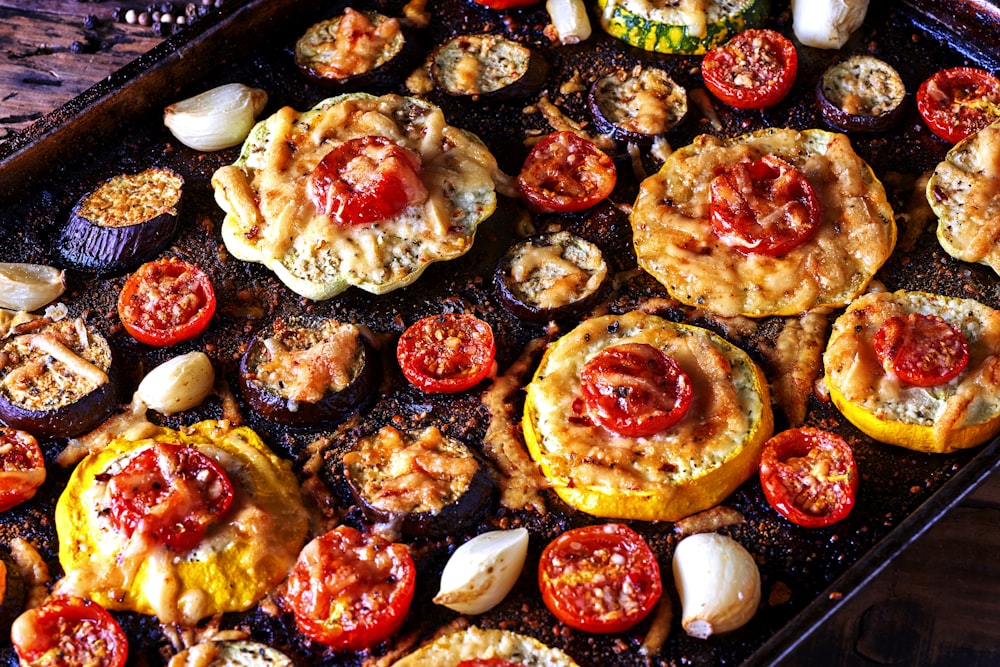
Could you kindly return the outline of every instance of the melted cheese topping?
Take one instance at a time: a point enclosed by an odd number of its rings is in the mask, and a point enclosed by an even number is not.
[[[883,61],[871,56],[854,56],[831,67],[824,74],[822,80],[822,91],[828,100],[848,113],[858,115],[881,116],[897,108],[902,102],[906,94],[905,85],[896,70]]]
[[[440,108],[421,100],[391,95],[380,97],[352,94],[326,100],[309,111],[300,113],[287,106],[257,125],[251,133],[236,164],[219,169],[212,178],[218,204],[227,212],[221,231],[228,250],[239,259],[264,263],[292,290],[311,299],[328,299],[352,285],[379,294],[413,283],[430,263],[459,257],[472,246],[477,225],[491,215],[497,203],[493,178],[497,161],[476,137],[447,124]],[[383,136],[421,156],[420,178],[429,196],[424,204],[408,206],[391,219],[368,225],[339,225],[321,212],[307,195],[306,186],[315,167],[330,150],[346,140],[371,135]]]
[[[693,143],[672,153],[659,173],[643,181],[631,217],[638,264],[662,283],[674,297],[686,304],[707,308],[725,316],[795,315],[821,305],[842,306],[862,291],[891,253],[896,241],[896,223],[884,190],[867,164],[853,151],[847,136],[818,130],[770,129],[727,140],[707,135],[698,136]],[[747,158],[756,159],[770,153],[804,171],[820,202],[822,221],[814,237],[780,257],[755,254],[743,255],[719,241],[710,224],[710,184],[718,168]]]
[[[398,19],[392,19],[374,12],[360,12],[348,7],[342,16],[318,23],[310,28],[295,45],[296,60],[315,74],[330,79],[342,79],[366,73],[389,61],[402,50],[404,37]]]
[[[509,261],[505,277],[508,288],[520,300],[538,308],[553,309],[574,303],[593,293],[600,288],[607,276],[608,268],[598,247],[567,232],[558,232],[551,236],[536,242],[529,239],[515,246],[505,259]]]
[[[626,130],[646,135],[658,135],[671,129],[688,113],[687,92],[680,86],[663,70],[655,68],[645,68],[637,72],[618,71],[599,80],[595,87],[594,95],[601,113],[612,123]]]
[[[605,316],[589,319],[564,336],[549,349],[527,390],[532,404],[541,454],[547,460],[546,477],[563,485],[662,493],[665,486],[682,484],[705,475],[734,456],[742,449],[766,407],[767,397],[757,393],[755,368],[745,353],[704,329],[676,324],[638,312],[617,316]],[[643,439],[619,435],[578,416],[582,409],[581,369],[587,361],[604,348],[627,343],[649,343],[675,359],[689,377],[693,390],[692,402],[684,417],[672,427]]]
[[[960,142],[948,151],[945,160],[938,164],[927,184],[926,193],[927,200],[938,217],[937,238],[947,253],[961,261],[983,263],[1000,273],[1000,183],[1000,123],[994,123]]]
[[[845,398],[882,419],[933,427],[941,441],[945,441],[949,432],[961,427],[985,422],[1000,413],[1000,312],[974,301],[925,293],[900,291],[893,293],[868,293],[857,299],[834,323],[823,359],[828,382],[839,389]],[[874,353],[873,338],[888,317],[910,313],[936,314],[962,331],[969,345],[969,361],[967,367],[952,381],[932,387],[919,387],[906,384],[884,370]]]
[[[494,92],[510,85],[523,78],[528,70],[532,55],[530,50],[517,42],[492,34],[458,36],[444,44],[435,54],[432,66],[433,76],[440,86],[449,93],[459,95],[473,95]]]
[[[273,454],[252,430],[207,420],[180,432],[162,428],[155,441],[185,443],[217,461],[228,475],[235,491],[232,506],[220,522],[212,526],[199,546],[185,553],[174,553],[143,538],[140,530],[127,539],[114,528],[108,513],[108,479],[154,439],[135,441],[117,439],[100,452],[87,457],[75,470],[57,504],[55,516],[60,548],[59,560],[67,575],[56,584],[56,592],[91,598],[107,608],[155,615],[165,624],[178,623],[189,626],[208,616],[249,608],[285,577],[305,541],[309,522],[290,465]]]
[[[106,227],[126,227],[142,223],[164,214],[177,215],[177,207],[181,198],[183,179],[175,173],[165,169],[151,168],[137,174],[115,176],[102,184],[78,203],[74,210],[75,214],[95,225]]]
[[[37,411],[50,411],[76,402],[108,381],[107,373],[111,364],[111,351],[104,337],[87,330],[81,319],[50,323],[35,331],[16,336],[8,340],[0,350],[0,391],[9,401],[26,409]]]
[[[483,629],[473,626],[465,630],[445,635],[392,664],[392,667],[455,667],[464,660],[496,658],[520,664],[526,667],[577,667],[576,663],[567,655],[560,650],[546,645],[531,637],[500,629]]]

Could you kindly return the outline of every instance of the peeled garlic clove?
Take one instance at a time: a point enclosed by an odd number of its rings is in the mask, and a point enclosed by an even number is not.
[[[847,41],[852,33],[860,27],[864,20],[869,6],[869,0],[792,0],[793,31],[797,39],[804,45],[824,49],[840,49]]]
[[[57,298],[65,291],[64,272],[51,266],[25,263],[0,263],[0,307],[16,311],[32,311],[47,305]]]
[[[761,586],[759,570],[753,558],[742,545],[727,536],[715,533],[701,533],[686,537],[676,547],[673,559],[673,573],[682,608],[682,626],[689,635],[703,639],[715,634],[735,630],[749,621],[757,611],[761,596]]]
[[[244,141],[254,125],[256,116],[265,108],[268,97],[265,91],[237,83],[233,83],[220,86],[166,107],[164,114],[164,123],[176,138],[190,148],[203,151],[213,151],[237,145]]]
[[[478,535],[459,547],[448,561],[442,573],[440,591],[433,601],[460,613],[473,615],[482,613],[498,605],[514,586],[523,568],[527,553],[528,541],[528,531],[522,528],[512,530],[492,531]]]
[[[169,360],[151,370],[139,384],[136,394],[148,407],[162,414],[168,415],[194,407],[201,403],[212,389],[214,382],[214,369],[209,358],[203,352],[193,351]]]

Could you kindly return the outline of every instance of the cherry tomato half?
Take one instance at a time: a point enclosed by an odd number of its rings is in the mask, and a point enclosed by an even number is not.
[[[52,598],[41,606],[24,612],[14,622],[11,629],[11,641],[23,667],[90,667],[96,665],[103,667],[121,667],[125,664],[128,653],[127,637],[115,619],[99,604],[79,597],[65,596]]]
[[[1000,118],[1000,79],[985,70],[969,67],[957,67],[938,71],[923,82],[917,91],[916,102],[919,113],[930,130],[939,137],[951,143],[956,143]]]
[[[804,172],[783,160],[772,155],[766,155],[755,161],[744,161],[721,168],[710,184],[710,219],[714,233],[726,245],[741,253],[780,256],[797,247],[813,236],[821,222],[821,208],[815,193]]]
[[[581,527],[564,532],[545,547],[539,562],[539,584],[545,604],[560,621],[573,628],[594,633],[612,633],[625,631],[643,619],[654,609],[662,594],[662,586],[658,562],[650,547],[639,534],[623,524],[605,524]]]
[[[471,388],[495,371],[495,342],[492,330],[487,323],[471,315],[462,313],[447,313],[421,319],[412,325],[401,335],[397,347],[397,359],[405,377],[415,386],[428,393],[454,393]]]
[[[46,471],[44,457],[36,439],[28,433],[17,429],[2,427],[0,431],[0,512],[7,510],[33,497],[37,489],[46,480]]]
[[[875,334],[873,342],[874,351],[884,369],[907,384],[924,387],[930,387],[945,383],[958,376],[968,363],[969,357],[968,342],[961,330],[936,315],[911,313],[905,316],[899,315],[888,318]]]
[[[828,526],[842,520],[850,513],[855,501],[858,478],[857,469],[851,448],[839,435],[823,430],[805,427],[780,432],[766,442],[761,457],[759,474],[765,496],[772,507],[795,524],[809,528]]]
[[[391,636],[401,627],[409,610],[415,591],[416,569],[406,545],[392,543],[376,535],[367,535],[347,526],[342,525],[306,544],[289,576],[286,599],[301,631],[312,639],[336,649],[357,650],[369,648]]]
[[[199,267],[178,258],[164,258],[143,264],[127,279],[118,299],[118,312],[124,328],[140,342],[156,346],[170,346],[200,334],[208,325],[216,310],[216,297],[210,279]]]
[[[797,53],[793,43],[781,33],[767,29],[748,29],[736,35],[726,43],[707,52],[703,58],[702,71],[705,84],[709,91],[728,105],[741,109],[760,109],[772,106],[783,100],[793,86],[797,72]]]
[[[610,195],[617,181],[617,173],[613,160],[590,141],[572,132],[561,131],[547,135],[534,146],[523,164],[517,179],[517,186],[529,207],[538,212],[572,212],[592,207]]]
[[[384,136],[370,135],[347,140],[326,154],[314,170],[307,184],[307,193],[318,209],[335,221],[345,225],[354,225],[375,223],[392,217],[410,205],[426,201],[428,193],[419,176],[421,165],[420,157],[413,151],[398,145]]]
[[[233,501],[233,487],[227,475],[215,460],[193,448],[171,443],[155,443],[130,459],[123,469],[112,476],[108,483],[111,519],[116,529],[128,538],[138,531],[153,542],[165,545],[175,551],[186,551],[198,545],[210,526],[227,512]]]
[[[689,378],[677,361],[654,346],[644,343],[627,343],[603,349],[586,362],[581,370],[581,385],[587,412],[595,422],[621,435],[636,437],[649,436],[664,430],[675,424],[686,414],[692,399],[692,388]]]

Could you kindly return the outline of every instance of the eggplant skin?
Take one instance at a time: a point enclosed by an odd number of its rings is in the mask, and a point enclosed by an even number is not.
[[[294,55],[296,66],[310,80],[336,92],[385,88],[395,85],[408,69],[414,66],[422,49],[421,32],[398,20],[373,11],[357,11],[347,7],[343,15],[319,22],[308,28],[295,44]],[[369,26],[375,34],[368,33],[374,42],[359,41],[355,30],[351,33],[352,48],[348,53],[353,62],[337,63],[344,56],[336,51],[338,29],[347,20]],[[382,43],[377,31],[393,31],[392,37]],[[373,49],[371,53],[364,52],[368,48]]]
[[[0,561],[3,567],[4,586],[0,591],[0,636],[9,637],[10,629],[13,622],[22,611],[26,598],[26,586],[19,568],[11,556],[7,551],[0,549]]]
[[[169,169],[154,167],[137,174],[119,175],[105,181],[77,202],[55,240],[55,250],[68,266],[75,269],[103,274],[117,273],[129,270],[156,256],[171,243],[179,228],[185,180],[180,174]]]
[[[0,422],[10,427],[24,430],[40,440],[73,437],[93,429],[109,417],[119,406],[121,399],[121,385],[115,352],[102,335],[88,327],[87,335],[90,345],[99,347],[99,353],[103,361],[93,364],[103,370],[107,379],[92,390],[69,401],[63,400],[57,395],[46,398],[43,389],[32,392],[42,404],[51,404],[50,408],[29,406],[11,394],[7,387],[0,391]],[[7,340],[0,350],[0,357],[10,363],[12,346],[17,344],[17,339],[31,334],[25,334]],[[4,379],[13,368],[0,366],[0,380]],[[49,326],[73,326],[65,322],[58,322]],[[62,391],[57,388],[54,392]]]
[[[239,382],[242,394],[255,413],[269,420],[288,426],[310,426],[335,424],[368,406],[375,397],[381,378],[379,357],[369,340],[358,327],[316,317],[298,317],[276,321],[257,334],[241,358],[239,370]],[[301,353],[312,344],[312,348],[319,355],[324,331],[338,330],[355,337],[357,360],[350,371],[351,378],[345,387],[336,392],[327,388],[317,401],[295,400],[282,391],[280,379],[268,382],[262,378],[261,367],[272,360],[266,340],[278,341],[290,351]]]
[[[436,87],[449,95],[491,101],[507,101],[529,96],[542,87],[548,75],[549,66],[544,57],[530,47],[495,34],[459,35],[437,47],[430,57],[430,73]]]
[[[496,487],[492,471],[482,458],[464,443],[441,434],[434,426],[419,433],[401,433],[392,427],[385,427],[376,434],[363,438],[344,457],[344,476],[351,494],[366,520],[371,523],[396,525],[402,533],[417,537],[433,537],[445,535],[461,529],[476,521],[493,501]],[[411,449],[416,441],[429,443],[429,450],[419,454],[423,469],[402,472],[398,469],[404,457],[394,457],[393,447],[383,446],[386,438]],[[390,489],[397,476],[406,476],[406,491],[400,494]],[[475,472],[470,475],[452,471],[452,459],[466,467],[475,465]],[[392,503],[397,503],[399,507],[389,508],[372,494],[380,492]],[[411,503],[428,501],[441,505],[427,509],[418,509]],[[464,487],[454,488],[464,479],[468,481]],[[383,484],[391,486],[387,492]],[[433,463],[427,466],[429,456]]]

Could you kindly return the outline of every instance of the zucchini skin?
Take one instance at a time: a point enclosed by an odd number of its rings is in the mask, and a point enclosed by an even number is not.
[[[746,9],[733,16],[708,23],[706,37],[699,37],[689,34],[687,26],[666,24],[651,20],[622,6],[615,0],[597,0],[597,6],[600,11],[600,24],[606,32],[632,46],[648,51],[671,54],[700,55],[723,43],[739,32],[762,25],[771,10],[771,0],[756,0]],[[609,14],[608,4],[613,4]]]

